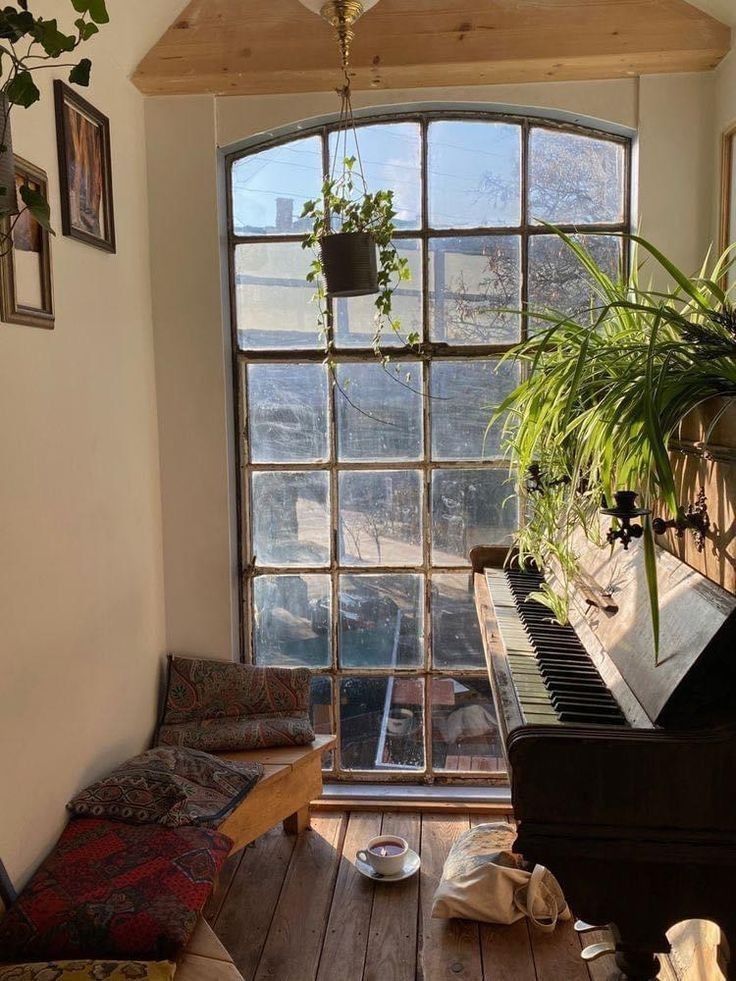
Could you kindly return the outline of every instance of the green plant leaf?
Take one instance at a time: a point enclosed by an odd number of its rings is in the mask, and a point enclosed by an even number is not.
[[[6,90],[6,96],[11,104],[27,108],[40,100],[40,92],[36,85],[29,71],[24,70],[18,73],[8,84]]]
[[[18,191],[23,202],[34,218],[43,228],[51,234],[54,234],[51,224],[50,217],[50,207],[45,197],[38,191],[33,189],[27,185],[22,185]]]
[[[92,63],[90,59],[84,58],[72,69],[69,75],[69,79],[70,83],[85,87],[89,86]]]
[[[655,664],[658,663],[660,647],[660,621],[658,581],[656,561],[656,549],[652,524],[648,515],[644,522],[644,533],[643,537],[645,568],[650,608],[655,656]]]

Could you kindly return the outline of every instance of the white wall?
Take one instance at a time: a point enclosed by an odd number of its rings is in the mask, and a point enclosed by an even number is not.
[[[53,843],[65,820],[64,804],[78,788],[149,743],[154,723],[164,638],[160,495],[148,239],[147,193],[142,98],[131,85],[121,64],[131,53],[121,41],[135,35],[137,19],[147,5],[139,0],[110,0],[111,26],[87,47],[94,64],[89,99],[111,117],[118,254],[112,256],[61,236],[51,70],[43,73],[43,102],[30,110],[16,110],[13,119],[15,151],[48,171],[53,221],[59,232],[52,244],[57,326],[53,332],[0,324],[0,734],[0,855],[16,885],[23,881]],[[34,4],[34,12],[59,15],[59,4],[50,0]]]

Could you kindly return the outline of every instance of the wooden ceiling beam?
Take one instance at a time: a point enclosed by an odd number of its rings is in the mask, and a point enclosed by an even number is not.
[[[353,86],[358,89],[458,86],[508,82],[626,77],[641,74],[708,70],[714,68],[730,49],[730,28],[681,0],[383,0],[359,22],[352,57]],[[193,0],[141,62],[132,79],[140,90],[149,95],[200,94],[267,94],[330,90],[339,83],[337,47],[330,28],[296,0]]]

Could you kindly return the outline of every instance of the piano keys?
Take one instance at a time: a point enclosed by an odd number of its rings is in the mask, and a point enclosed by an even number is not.
[[[610,569],[594,566],[597,582],[616,582],[616,603],[606,610],[591,608],[583,595],[574,598],[572,624],[561,628],[548,609],[529,597],[544,581],[541,573],[508,566],[506,550],[480,547],[472,552],[477,607],[510,781],[518,834],[515,848],[528,859],[548,866],[558,877],[577,916],[591,923],[613,925],[618,965],[630,981],[649,981],[657,976],[656,953],[670,950],[665,931],[681,920],[700,917],[718,922],[736,953],[736,704],[736,600],[665,552],[660,558],[663,651],[655,664],[648,612],[642,600],[642,572],[629,555]],[[591,568],[600,557],[592,552]]]

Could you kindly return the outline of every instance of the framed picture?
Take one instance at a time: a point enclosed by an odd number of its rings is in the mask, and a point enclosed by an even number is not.
[[[110,128],[109,119],[60,80],[54,82],[63,234],[109,252],[116,252],[111,157]]]
[[[721,252],[736,242],[736,123],[723,134],[722,153],[721,223]],[[732,257],[733,264],[726,277],[726,288],[736,287],[736,249]]]
[[[49,233],[38,223],[28,210],[22,210],[18,216],[10,216],[4,220],[6,229],[12,230],[12,244],[7,245],[0,256],[0,314],[5,323],[53,329],[54,325],[54,312],[50,241]],[[48,182],[46,172],[15,156],[15,180],[20,202],[20,188],[27,185],[47,198],[48,194]]]

